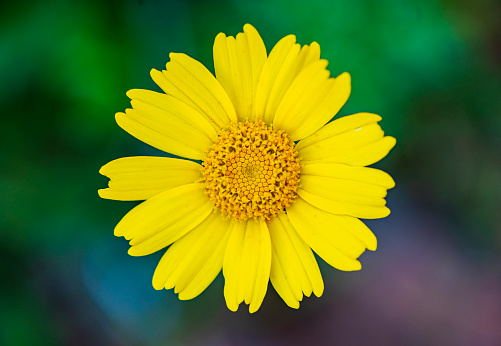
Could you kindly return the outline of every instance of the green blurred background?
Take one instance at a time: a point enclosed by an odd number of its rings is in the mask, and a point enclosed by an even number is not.
[[[144,0],[108,1],[29,1],[3,3],[0,13],[1,136],[0,189],[0,344],[5,345],[149,345],[356,344],[387,345],[500,345],[501,341],[501,23],[500,1],[308,0],[204,1],[188,0],[162,1]],[[118,128],[113,114],[130,106],[125,92],[133,88],[158,89],[148,76],[151,68],[163,69],[170,52],[183,52],[197,59],[213,71],[212,46],[216,33],[237,34],[247,22],[256,26],[269,50],[282,37],[293,32],[302,45],[317,40],[334,76],[346,70],[352,74],[352,96],[339,115],[368,111],[383,115],[382,128],[397,139],[397,147],[377,166],[393,174],[398,186],[389,192],[388,203],[393,213],[386,219],[367,222],[379,239],[379,250],[361,255],[362,272],[341,273],[319,261],[326,285],[323,298],[305,298],[299,310],[288,309],[270,286],[263,305],[257,314],[249,315],[244,305],[234,314],[225,308],[221,275],[199,298],[182,303],[172,291],[155,291],[151,285],[151,276],[162,253],[134,259],[127,255],[128,242],[113,236],[113,227],[135,203],[100,200],[96,190],[107,186],[107,179],[97,174],[100,167],[114,158],[137,155],[162,155]]]

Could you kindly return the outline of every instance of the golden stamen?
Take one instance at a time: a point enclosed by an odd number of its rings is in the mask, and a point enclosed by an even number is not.
[[[252,122],[247,121],[232,124],[220,134],[212,146],[207,156],[203,161],[203,174],[205,182],[205,193],[222,211],[240,220],[259,217],[269,220],[290,205],[297,196],[300,167],[298,153],[293,142],[286,133],[281,130],[273,130],[262,121]]]

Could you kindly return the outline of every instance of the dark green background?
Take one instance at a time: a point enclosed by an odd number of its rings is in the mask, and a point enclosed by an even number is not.
[[[0,141],[2,157],[0,164],[0,345],[97,344],[139,345],[146,344],[244,345],[257,344],[501,344],[501,235],[501,4],[497,1],[310,0],[306,1],[267,0],[249,1],[36,1],[8,2],[0,12]],[[352,74],[352,95],[340,115],[366,111],[383,115],[382,128],[398,140],[394,151],[376,166],[390,172],[398,184],[387,199],[393,214],[386,219],[368,222],[380,241],[377,252],[362,255],[362,272],[341,273],[319,261],[326,285],[323,298],[305,298],[298,311],[287,308],[271,287],[259,312],[250,316],[243,305],[236,314],[225,308],[221,276],[199,298],[182,303],[172,291],[154,291],[150,280],[161,253],[137,259],[127,255],[128,242],[113,236],[113,227],[135,203],[101,200],[96,192],[108,183],[97,171],[110,160],[124,156],[160,154],[122,131],[114,122],[114,114],[130,106],[125,92],[132,88],[158,89],[148,76],[151,68],[163,69],[170,52],[183,52],[199,60],[213,72],[212,45],[217,32],[236,35],[247,22],[256,26],[269,50],[282,37],[293,32],[302,45],[317,40],[334,76],[346,70]]]

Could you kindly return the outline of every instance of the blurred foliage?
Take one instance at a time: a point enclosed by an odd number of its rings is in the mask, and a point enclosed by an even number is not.
[[[352,96],[340,115],[366,111],[382,114],[384,131],[398,138],[397,147],[379,166],[392,172],[398,187],[424,208],[442,213],[455,225],[452,236],[492,253],[501,248],[501,207],[501,95],[500,4],[496,1],[432,1],[375,0],[367,1],[290,0],[224,1],[181,0],[169,1],[136,0],[118,1],[27,1],[4,5],[0,15],[1,130],[0,197],[1,264],[0,345],[80,343],[84,340],[123,344],[153,343],[170,338],[181,340],[208,322],[223,304],[221,277],[195,301],[179,302],[173,292],[154,292],[149,281],[160,255],[130,259],[124,239],[113,239],[113,226],[135,203],[113,203],[99,199],[96,192],[108,182],[96,172],[108,161],[123,156],[161,154],[129,136],[116,126],[113,114],[129,106],[125,92],[132,88],[158,89],[148,76],[151,68],[162,69],[170,52],[185,52],[212,69],[212,42],[218,31],[235,36],[246,22],[252,23],[262,35],[268,50],[282,37],[293,32],[302,45],[317,40],[334,76],[348,70],[352,76]],[[274,293],[268,292],[273,306],[281,305]],[[294,319],[281,310],[284,320]]]

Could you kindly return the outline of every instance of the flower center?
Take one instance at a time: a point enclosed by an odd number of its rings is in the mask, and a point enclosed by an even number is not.
[[[286,133],[281,130],[273,130],[263,122],[247,122],[232,123],[220,134],[211,147],[207,156],[203,161],[203,172],[205,183],[205,193],[222,211],[240,220],[245,220],[255,217],[259,217],[269,220],[290,205],[297,196],[300,167],[298,153],[294,144]]]

